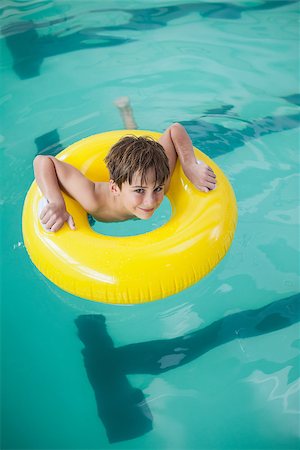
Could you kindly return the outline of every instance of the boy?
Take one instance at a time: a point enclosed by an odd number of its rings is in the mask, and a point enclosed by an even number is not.
[[[85,177],[81,172],[72,166],[53,157],[40,155],[35,158],[34,163],[35,177],[40,189],[48,202],[41,212],[40,217],[41,222],[47,231],[57,232],[66,221],[70,228],[75,230],[75,224],[73,219],[67,211],[61,191],[65,192],[80,203],[83,208],[97,220],[108,222],[123,221],[135,217],[148,220],[159,206],[168,190],[170,182],[178,157],[186,176],[195,186],[199,191],[208,192],[216,187],[216,177],[212,169],[205,164],[195,159],[192,143],[185,129],[177,122],[168,128],[157,142],[151,138],[128,136],[124,137],[114,145],[105,159],[110,175],[110,182],[93,182]]]

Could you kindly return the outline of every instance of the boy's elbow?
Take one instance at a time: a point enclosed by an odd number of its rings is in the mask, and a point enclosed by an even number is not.
[[[33,166],[35,170],[36,169],[40,163],[41,159],[42,161],[43,156],[42,155],[38,155],[34,158],[33,162]]]
[[[186,133],[184,126],[179,123],[175,122],[177,123],[173,123],[169,128],[171,138],[175,138],[180,136],[184,133]]]
[[[179,124],[181,123],[176,122],[172,124],[170,128],[173,130],[184,129],[183,125]]]
[[[38,174],[42,173],[44,170],[48,170],[49,167],[53,165],[52,159],[53,157],[52,156],[44,155],[38,155],[34,158],[33,163],[33,168],[35,176],[36,178],[37,174]]]
[[[38,155],[34,158],[33,162],[33,166],[35,167],[39,165],[41,163],[47,159],[52,159],[52,156],[48,155]]]

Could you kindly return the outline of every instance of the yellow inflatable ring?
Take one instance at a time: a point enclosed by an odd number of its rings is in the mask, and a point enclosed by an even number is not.
[[[64,196],[68,210],[75,220],[77,230],[72,232],[66,224],[56,233],[46,232],[40,223],[37,212],[39,202],[42,196],[35,181],[27,193],[23,211],[23,232],[25,245],[32,261],[45,276],[65,291],[90,300],[118,304],[129,304],[146,302],[170,296],[194,284],[212,270],[226,253],[232,241],[237,220],[237,209],[235,197],[230,184],[218,166],[204,154],[195,149],[197,159],[201,159],[211,166],[217,176],[218,184],[216,189],[207,194],[199,192],[185,177],[180,164],[176,166],[168,193],[172,209],[172,218],[161,227],[145,234],[127,237],[104,236],[93,231],[88,222],[87,214],[79,204],[68,196]],[[72,145],[57,155],[58,159],[65,161],[75,166],[93,181],[108,181],[109,177],[103,159],[113,144],[126,134],[145,135],[158,139],[161,133],[139,130],[122,130],[93,135]]]

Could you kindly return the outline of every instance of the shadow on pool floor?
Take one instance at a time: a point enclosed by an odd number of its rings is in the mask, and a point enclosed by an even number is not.
[[[300,293],[274,302],[257,310],[249,310],[233,314],[218,320],[206,327],[176,338],[137,343],[115,348],[112,339],[108,333],[103,315],[81,315],[75,320],[79,337],[85,346],[82,352],[88,377],[95,393],[99,416],[105,426],[109,442],[116,442],[135,438],[144,434],[152,429],[152,415],[141,390],[132,387],[127,378],[127,374],[152,374],[156,375],[186,364],[217,347],[237,339],[242,339],[270,333],[289,326],[300,321]],[[290,361],[291,367],[288,378],[289,384],[298,376],[296,362]]]

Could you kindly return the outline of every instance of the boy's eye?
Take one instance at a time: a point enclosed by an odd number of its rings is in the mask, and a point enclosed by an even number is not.
[[[145,193],[145,189],[141,188],[138,188],[133,191],[138,193],[141,194]],[[159,187],[155,188],[154,191],[155,192],[159,192],[163,189],[160,185]]]

